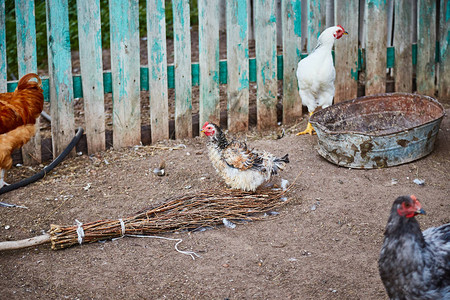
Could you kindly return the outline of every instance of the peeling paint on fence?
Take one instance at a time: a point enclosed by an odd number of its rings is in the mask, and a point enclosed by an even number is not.
[[[19,78],[29,73],[37,73],[36,33],[35,19],[34,14],[34,1],[16,0],[15,3],[16,7],[15,11],[16,15],[17,51]],[[28,165],[39,164],[41,161],[41,139],[40,130],[36,130],[35,135],[22,148],[22,156],[24,164]],[[37,118],[36,123],[35,122],[36,128],[40,128],[40,118]]]
[[[262,130],[275,127],[277,123],[276,105],[277,101],[277,81],[276,72],[277,68],[276,45],[276,24],[270,21],[272,15],[275,10],[275,0],[270,0],[264,1],[260,0],[255,2],[255,25],[256,61],[257,101],[257,129]]]
[[[109,0],[110,16],[111,54],[111,61],[113,100],[113,147],[120,148],[139,144],[141,140],[140,101],[140,62],[139,39],[139,2],[136,0],[131,1]]]
[[[394,15],[395,19],[394,24],[394,39],[393,44],[395,48],[394,51],[394,55],[395,61],[393,67],[394,67],[395,89],[398,92],[412,92],[412,76],[413,72],[412,57],[412,43],[411,39],[412,33],[412,14],[410,2],[409,0],[397,0],[394,5]]]
[[[435,86],[436,64],[435,50],[436,44],[436,1],[432,0],[419,0],[417,11],[418,16],[417,21],[417,63],[416,72],[417,92],[434,97]]]
[[[284,0],[281,2],[282,18],[283,50],[283,68],[276,73],[283,76],[283,123],[289,123],[296,122],[301,118],[302,112],[302,104],[298,90],[298,84],[296,74],[298,62],[300,61],[301,45],[301,0]]]
[[[366,41],[365,55],[366,69],[366,77],[365,94],[368,95],[380,93],[384,93],[386,89],[386,76],[387,54],[386,50],[387,44],[386,38],[387,24],[387,5],[386,0],[372,0],[367,2],[365,9],[365,13]]]
[[[102,47],[101,34],[100,9],[100,0],[77,0],[78,20],[78,31],[80,50],[79,54],[80,56],[81,80],[75,80],[79,78],[74,76],[74,89],[79,91],[78,85],[81,85],[82,95],[84,99],[84,108],[86,127],[85,129],[89,154],[105,150],[106,145],[105,136],[104,92],[103,81]]]
[[[219,86],[219,5],[218,0],[198,0],[199,22],[199,57],[200,77],[201,81],[199,93],[199,101],[200,105],[199,110],[199,123],[202,124],[207,121],[220,124],[220,109]]]
[[[166,37],[165,6],[165,0],[147,0],[147,38],[149,65],[149,72],[151,75],[149,79],[149,89],[150,113],[151,139],[153,143],[162,140],[169,138],[169,126],[167,70]]]
[[[186,0],[173,0],[173,17],[174,39],[174,84],[176,92],[175,95],[175,135],[177,139],[181,138],[192,137],[192,103],[191,48],[190,25],[190,15],[189,2]]]
[[[71,52],[69,34],[68,5],[67,0],[47,0],[46,4],[47,20],[47,29],[49,68],[49,92],[51,105],[53,157],[57,157],[70,142],[75,132],[74,116],[73,95],[72,67],[71,62]],[[72,155],[76,152],[74,148]]]
[[[350,99],[356,98],[357,94],[358,74],[358,14],[352,13],[358,10],[359,2],[358,0],[354,0],[348,1],[338,0],[335,5],[340,8],[336,12],[336,24],[341,24],[348,33],[335,42],[335,50],[334,54],[335,59],[336,77],[335,84],[336,90],[335,92],[334,103],[338,103]]]
[[[231,132],[244,131],[248,129],[248,124],[249,118],[248,114],[249,106],[249,67],[248,44],[248,36],[247,15],[248,13],[247,0],[240,0],[236,1],[227,1],[226,15],[227,21],[227,75],[227,94],[228,128]]]

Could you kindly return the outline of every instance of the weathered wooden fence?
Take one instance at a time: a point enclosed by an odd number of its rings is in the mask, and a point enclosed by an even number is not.
[[[238,0],[226,1],[227,60],[219,61],[219,0],[198,0],[199,28],[199,62],[191,62],[190,7],[188,0],[172,0],[174,40],[174,64],[167,65],[165,0],[147,0],[147,18],[148,66],[140,66],[138,10],[139,0],[109,0],[110,20],[110,33],[101,32],[99,0],[77,0],[81,74],[72,74],[67,0],[46,0],[49,73],[47,78],[43,78],[45,97],[51,105],[53,157],[58,155],[68,143],[75,131],[74,110],[74,98],[84,97],[85,128],[89,153],[105,150],[104,93],[113,93],[113,146],[118,148],[138,144],[141,138],[140,102],[147,101],[150,109],[151,142],[169,139],[168,89],[175,88],[175,128],[176,138],[190,137],[197,134],[192,128],[192,85],[199,85],[199,124],[208,121],[220,122],[219,84],[227,84],[227,123],[230,131],[248,130],[250,82],[257,82],[256,106],[258,130],[277,126],[277,103],[281,102],[283,109],[283,124],[299,121],[302,113],[302,104],[298,95],[295,74],[298,61],[305,56],[302,45],[309,51],[313,49],[320,33],[330,21],[325,16],[334,10],[333,18],[336,24],[342,24],[350,34],[336,43],[334,56],[337,76],[335,103],[358,96],[358,84],[365,86],[365,95],[386,92],[387,69],[393,69],[394,91],[413,92],[413,79],[416,79],[416,92],[446,98],[450,96],[450,63],[448,46],[450,39],[450,6],[448,0],[417,0],[417,15],[412,12],[411,0],[395,0],[393,30],[388,32],[388,0],[335,0],[334,6],[324,7],[332,1],[318,0],[277,0]],[[15,0],[16,10],[19,75],[37,71],[34,0]],[[0,92],[13,91],[18,83],[7,81],[6,57],[5,0],[0,0]],[[102,70],[101,34],[111,34],[111,70]],[[39,132],[25,150],[24,161],[41,160]],[[254,36],[250,29],[254,27],[255,57],[249,57],[249,36]],[[277,52],[277,22],[281,24],[282,52]],[[412,43],[412,25],[417,21],[417,43]],[[283,81],[283,98],[279,100],[277,82]],[[140,90],[149,90],[149,99],[140,98]],[[388,47],[387,38],[393,35],[393,47]],[[253,23],[249,24],[249,15],[253,15]],[[277,6],[281,10],[277,17]],[[362,40],[364,48],[359,47]]]

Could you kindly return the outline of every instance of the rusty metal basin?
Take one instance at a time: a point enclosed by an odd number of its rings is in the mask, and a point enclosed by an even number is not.
[[[431,97],[417,94],[399,93],[394,93],[361,97],[334,105],[316,112],[311,116],[310,122],[318,134],[318,153],[329,161],[340,166],[365,169],[389,167],[413,161],[423,157],[432,152],[441,122],[444,116],[444,110],[441,104]]]

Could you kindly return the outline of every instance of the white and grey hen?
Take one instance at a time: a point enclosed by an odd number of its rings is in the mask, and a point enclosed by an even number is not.
[[[229,187],[246,191],[254,191],[262,184],[268,181],[281,170],[285,168],[286,163],[289,163],[288,154],[280,158],[276,157],[270,153],[265,151],[257,151],[248,149],[246,143],[233,140],[229,141],[219,126],[213,123],[206,122],[201,130],[209,139],[207,146],[209,157],[215,169]]]

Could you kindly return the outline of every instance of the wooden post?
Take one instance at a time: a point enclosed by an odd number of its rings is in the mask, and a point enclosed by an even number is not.
[[[114,148],[120,148],[139,144],[141,140],[140,101],[140,62],[139,39],[139,2],[136,0],[129,1],[109,0],[110,20],[111,48],[111,60],[113,91],[113,144]]]
[[[387,22],[387,9],[386,0],[367,0],[365,9],[366,47],[365,51],[366,73],[366,79],[365,94],[370,95],[380,93],[385,93],[386,89],[386,66],[387,56],[386,52],[387,44],[386,38]]]
[[[48,53],[50,98],[52,123],[52,135],[53,157],[56,158],[68,145],[75,134],[74,113],[72,72],[68,12],[68,0],[47,0],[46,5]],[[71,151],[71,155],[75,155],[75,149]]]
[[[411,1],[407,0],[397,0],[394,5],[395,16],[394,27],[394,35],[395,61],[394,69],[395,89],[396,92],[405,92],[412,93],[412,75],[413,71],[412,64],[412,43],[411,39],[412,35],[412,10]]]
[[[175,135],[177,139],[189,137],[192,137],[192,88],[191,65],[191,48],[190,25],[190,17],[189,0],[172,0],[173,8],[174,46],[175,83]]]
[[[335,64],[336,74],[334,103],[338,103],[347,100],[357,98],[358,72],[358,16],[359,0],[353,0],[349,1],[337,0],[335,6],[340,8],[336,12],[336,24],[341,24],[348,33],[335,42]]]
[[[306,19],[307,29],[304,35],[306,38],[307,52],[311,53],[317,44],[318,38],[324,29],[326,29],[325,26],[326,22],[325,21],[326,11],[325,6],[326,0],[307,0],[306,3],[307,12],[306,10],[307,21]]]
[[[439,98],[444,99],[450,99],[450,59],[449,55],[450,33],[450,3],[446,0],[440,0],[440,7],[440,46],[439,77],[438,88],[439,94]]]
[[[200,127],[206,121],[213,122],[220,125],[220,110],[219,87],[219,4],[217,0],[198,0],[199,22],[199,56],[200,78],[199,120]]]
[[[417,32],[418,36],[417,41],[417,59],[416,72],[417,92],[430,96],[434,96],[435,88],[436,63],[435,59],[436,47],[436,1],[432,0],[418,0],[418,6],[417,10],[418,14],[417,19]]]
[[[301,20],[301,0],[283,0],[281,4],[282,16],[283,66],[283,122],[284,124],[296,122],[302,117],[302,103],[299,94],[298,85],[298,81],[296,76],[297,66],[300,60],[301,48]]]
[[[87,139],[87,146],[89,154],[105,150],[105,125],[104,102],[103,72],[100,12],[100,0],[77,0],[79,45],[80,64],[81,69],[85,117],[86,126],[85,130]]]
[[[152,143],[169,138],[169,124],[168,101],[167,57],[166,40],[165,0],[147,0],[147,42],[148,48],[149,80],[150,117],[151,133],[151,139]]]
[[[244,131],[248,130],[249,116],[249,64],[248,41],[248,11],[247,0],[240,0],[236,1],[227,1],[226,14],[227,12],[227,68],[228,72],[227,82],[228,130],[232,132]]]
[[[29,73],[37,73],[36,33],[34,6],[34,2],[25,0],[16,0],[15,2],[17,41],[17,51],[19,71],[19,78]],[[41,145],[40,124],[40,120],[39,116],[36,120],[36,133],[22,148],[22,156],[24,164],[29,165],[41,163]]]
[[[255,0],[255,24],[256,62],[257,84],[257,126],[258,130],[264,130],[275,127],[277,123],[276,105],[277,101],[277,77],[276,46],[276,33],[275,0]]]
[[[5,12],[5,0],[0,0],[0,93],[5,93],[7,90],[7,67],[6,46],[6,28],[5,19],[6,21]]]

